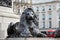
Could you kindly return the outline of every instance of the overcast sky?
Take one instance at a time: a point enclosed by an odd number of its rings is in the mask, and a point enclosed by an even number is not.
[[[52,0],[32,0],[33,3],[40,3],[45,2],[54,1]]]

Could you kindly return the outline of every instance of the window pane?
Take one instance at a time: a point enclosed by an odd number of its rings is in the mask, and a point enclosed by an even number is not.
[[[49,15],[49,20],[51,20],[52,19],[52,15],[50,13]]]
[[[45,7],[43,5],[42,7],[42,11],[45,11]]]
[[[51,10],[51,5],[49,5],[49,10]]]
[[[37,7],[37,11],[39,11],[39,7]]]
[[[41,14],[43,15],[43,20],[45,20],[45,14]]]
[[[60,13],[59,15],[59,20],[60,18]]]
[[[51,10],[51,8],[48,9]]]
[[[59,28],[60,26],[60,20],[59,22]]]
[[[43,22],[43,28],[45,28],[45,22]]]
[[[42,9],[42,11],[45,11],[45,9]]]
[[[53,27],[52,26],[52,24],[50,20],[49,22],[49,28]]]

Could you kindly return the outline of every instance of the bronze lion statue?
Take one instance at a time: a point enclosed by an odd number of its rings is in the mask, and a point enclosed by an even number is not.
[[[15,24],[11,23],[9,25],[7,30],[7,34],[8,34],[7,38],[11,38],[22,37],[46,37],[46,35],[40,32],[38,25],[38,22],[37,17],[32,8],[29,8],[25,9],[21,16],[20,21],[21,22],[16,22]]]

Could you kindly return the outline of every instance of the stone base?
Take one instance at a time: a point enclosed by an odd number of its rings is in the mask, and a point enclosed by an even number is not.
[[[1,40],[60,40],[60,38],[8,38],[6,39],[0,39]]]

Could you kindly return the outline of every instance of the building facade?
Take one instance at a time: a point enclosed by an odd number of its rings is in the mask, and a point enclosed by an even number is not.
[[[31,0],[24,0],[18,1],[20,0],[15,0],[13,3],[13,10],[15,14],[18,13],[19,14],[20,12],[20,16],[21,15],[23,11],[27,8],[31,6],[32,2]]]
[[[44,31],[54,29],[52,30],[57,30],[55,29],[60,28],[60,0],[54,0],[54,1],[42,3],[32,4],[32,7],[37,15],[39,19],[39,25],[40,31]]]

